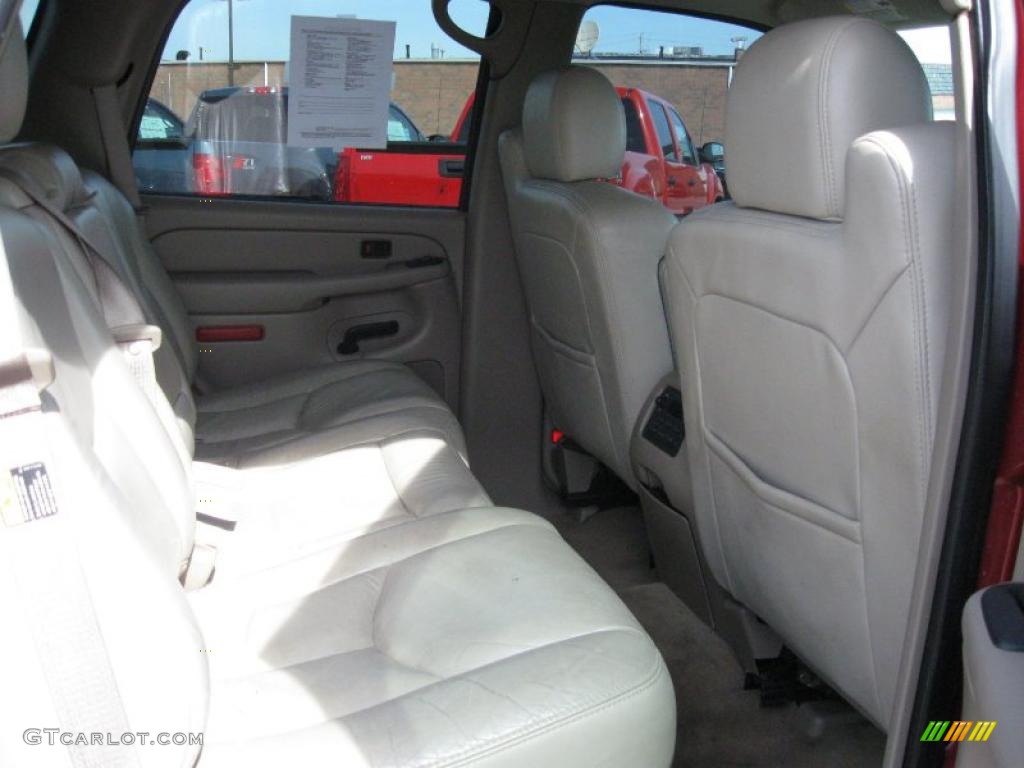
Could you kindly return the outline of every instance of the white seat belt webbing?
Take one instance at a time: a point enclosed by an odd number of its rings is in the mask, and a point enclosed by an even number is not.
[[[70,217],[38,190],[33,182],[9,168],[0,168],[0,176],[8,179],[66,230],[81,245],[89,260],[96,278],[101,307],[108,326],[139,385],[158,409],[162,408],[152,355],[161,346],[162,332],[158,327],[148,324],[142,308],[134,294],[126,287],[117,270],[114,261],[85,234]]]
[[[74,532],[69,529],[69,516],[84,513],[74,502],[75,495],[62,488],[48,438],[39,393],[54,381],[53,361],[46,350],[26,349],[21,335],[7,263],[0,264],[0,563],[21,597],[20,604],[63,732],[124,734],[130,731],[117,684],[80,560]],[[73,768],[138,768],[140,762],[135,746],[71,744],[66,747]]]

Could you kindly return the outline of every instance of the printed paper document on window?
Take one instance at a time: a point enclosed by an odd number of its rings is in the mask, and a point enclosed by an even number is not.
[[[314,147],[384,149],[387,145],[387,126],[396,22],[352,19],[292,16],[288,120],[288,145]]]

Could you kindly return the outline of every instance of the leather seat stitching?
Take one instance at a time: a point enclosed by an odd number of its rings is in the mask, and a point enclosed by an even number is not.
[[[484,745],[482,749],[477,746],[467,748],[427,765],[436,768],[454,768],[459,765],[465,765],[467,760],[472,761],[482,758],[584,719],[609,709],[646,692],[663,679],[666,674],[666,668],[659,657],[654,664],[654,668],[642,682],[601,703],[565,716],[554,716],[541,720],[538,724],[521,729],[518,733],[502,738],[499,742],[490,746]]]

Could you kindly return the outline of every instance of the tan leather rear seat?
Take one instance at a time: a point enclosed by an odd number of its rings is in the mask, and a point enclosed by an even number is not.
[[[491,505],[489,498],[466,466],[460,429],[453,415],[436,396],[409,394],[382,398],[375,408],[364,397],[357,418],[307,431],[279,429],[247,439],[248,450],[222,458],[233,466],[201,465],[196,468],[198,512],[237,524],[229,538],[212,529],[203,527],[198,539],[204,544],[215,544],[221,551],[217,559],[217,571],[272,563],[359,532],[442,511]],[[45,224],[98,309],[103,309],[98,258],[85,258],[85,250],[68,229],[21,191],[30,185],[67,218],[112,262],[119,253],[125,272],[130,259],[117,233],[124,230],[109,215],[116,192],[92,174],[94,186],[106,192],[89,194],[82,182],[82,176],[70,157],[57,147],[25,144],[0,148],[0,167],[8,189],[8,204],[23,210]],[[191,463],[191,390],[176,357],[164,349],[174,344],[170,339],[157,351],[157,367],[165,392],[172,391],[181,430],[170,429],[185,463]],[[397,393],[410,381],[428,391],[408,370],[369,363],[357,372],[369,391],[379,376],[381,392]],[[305,381],[332,381],[336,391],[342,383],[341,376],[329,371],[299,373],[268,387],[279,392]],[[253,433],[270,422],[273,405],[231,411],[234,420],[248,416],[254,423]],[[282,408],[291,407],[299,394],[275,403]],[[150,292],[139,284],[133,292],[137,297]]]
[[[465,445],[458,422],[442,399],[406,366],[385,361],[357,360],[329,364],[255,382],[234,389],[195,394],[196,457],[233,466],[260,462],[260,453],[268,448],[302,442],[303,438],[341,425],[401,412],[409,421],[444,431],[455,449],[465,456]],[[183,304],[150,242],[142,235],[136,214],[126,199],[105,178],[88,171],[83,174],[90,205],[99,211],[110,230],[114,256],[120,259],[117,270],[141,302],[151,322],[161,326],[168,339],[166,373],[160,377],[165,389],[180,389],[183,377],[186,392],[175,392],[173,398],[190,396],[197,369],[197,345]]]
[[[0,168],[32,184],[90,236],[90,241],[103,248],[103,256],[140,303],[149,322],[162,328],[165,342],[157,353],[158,379],[186,431],[195,435],[197,458],[233,466],[261,463],[262,452],[288,445],[295,452],[313,453],[331,447],[331,439],[303,443],[305,438],[349,424],[378,419],[382,438],[394,434],[396,421],[381,417],[402,413],[401,425],[413,424],[442,432],[457,451],[465,455],[464,439],[456,419],[441,398],[407,367],[390,362],[366,360],[333,363],[259,381],[231,390],[201,394],[192,391],[197,371],[197,347],[184,305],[149,242],[141,235],[138,219],[128,201],[102,177],[92,172],[81,173],[69,156],[59,148],[43,145],[22,145],[0,154]]]
[[[407,514],[384,528],[373,525],[269,563],[248,557],[247,567],[220,573],[211,585],[186,594],[178,578],[192,550],[197,502],[192,464],[177,432],[163,423],[109,335],[86,254],[6,180],[0,178],[0,230],[5,258],[0,268],[0,300],[14,321],[1,325],[0,334],[20,334],[20,345],[49,350],[56,376],[41,392],[41,412],[0,418],[0,431],[31,417],[48,447],[47,466],[58,496],[54,515],[0,527],[0,601],[6,625],[0,636],[0,721],[0,750],[6,765],[273,766],[520,766],[669,765],[675,733],[673,689],[660,654],[618,598],[545,522],[524,512],[489,507]],[[74,732],[204,732],[204,743],[31,745],[21,734],[42,726]],[[4,36],[0,72],[7,98],[0,107],[0,143],[16,134],[24,106],[24,47],[20,33]],[[337,478],[320,476],[314,463],[294,463],[279,471],[309,473],[334,490]],[[279,520],[288,520],[287,485],[263,473],[262,482],[282,493]],[[33,541],[37,558],[24,561],[24,545]],[[8,266],[16,302],[6,300]],[[428,485],[446,486],[441,472]]]

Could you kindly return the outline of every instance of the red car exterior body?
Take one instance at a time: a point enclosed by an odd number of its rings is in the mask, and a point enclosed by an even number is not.
[[[641,89],[618,87],[617,91],[627,111],[627,123],[634,119],[620,178],[611,182],[638,194],[658,199],[667,208],[680,216],[725,198],[724,187],[711,165],[701,162],[682,120],[674,106],[665,100]],[[662,126],[670,129],[670,143],[663,144],[659,138],[657,123],[663,114]]]
[[[667,101],[640,89],[617,87],[617,91],[627,111],[635,116],[630,146],[625,155],[620,178],[606,180],[638,194],[656,199],[676,214],[682,215],[725,198],[723,186],[712,166],[699,161],[677,110]],[[465,161],[464,153],[431,151],[431,144],[421,144],[413,151],[345,149],[341,152],[334,187],[334,198],[337,202],[458,208],[462,189],[461,169]],[[448,140],[437,148],[449,149],[453,144],[465,144],[476,94],[470,94]],[[671,144],[662,145],[658,136],[659,109],[664,117],[662,129],[671,124]]]
[[[450,164],[457,164],[461,168],[466,156],[453,154],[440,155],[428,152],[409,152],[377,150],[363,150],[347,148],[340,152],[334,187],[334,200],[338,202],[458,208],[462,188],[461,169],[458,175],[445,174],[444,168]]]
[[[440,207],[457,208],[460,202],[465,153],[438,154],[430,144],[421,144],[416,152],[405,151],[344,149],[339,155],[339,162],[334,185],[334,200],[338,202]],[[467,131],[475,96],[471,94],[465,104],[446,144],[466,144]]]

